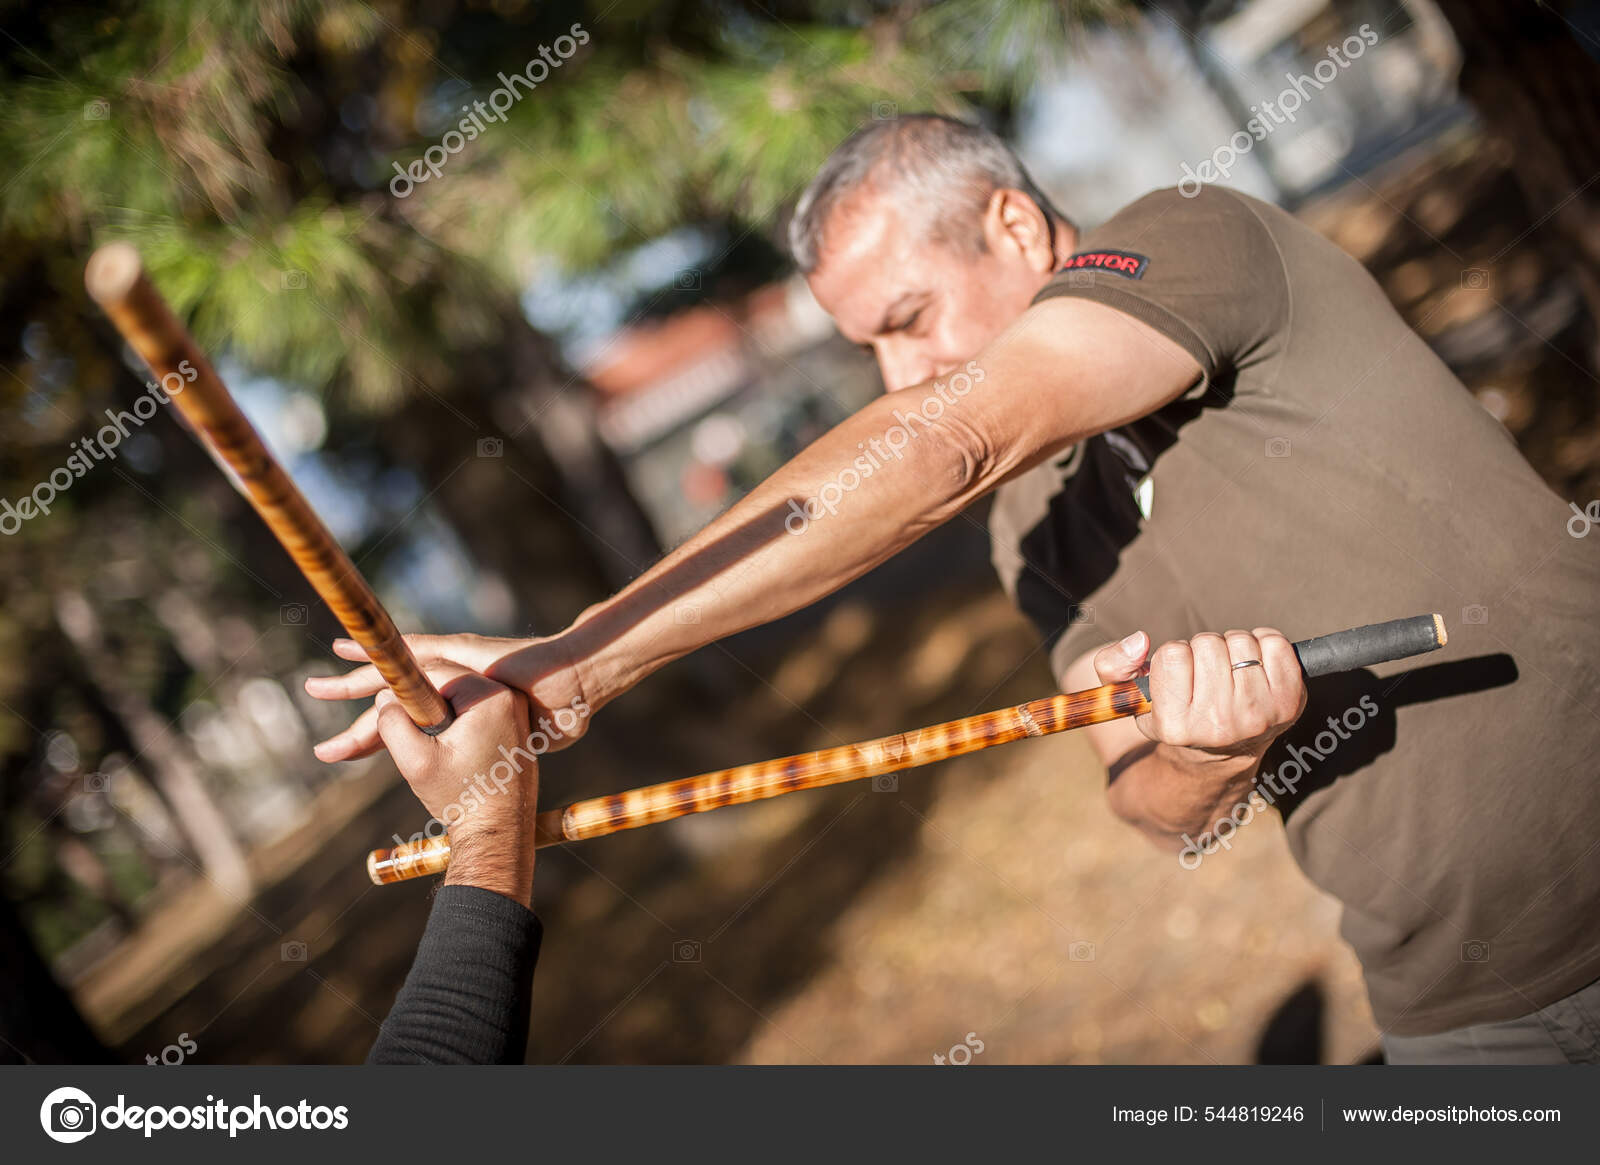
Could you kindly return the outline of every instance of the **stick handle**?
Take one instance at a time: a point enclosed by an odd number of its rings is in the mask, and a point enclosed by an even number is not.
[[[1039,736],[1149,712],[1148,678],[1043,699],[894,736],[718,771],[579,802],[537,815],[536,848],[596,837],[712,809],[893,772],[1032,736]],[[1441,616],[1435,614],[1362,627],[1294,644],[1307,676],[1323,675],[1435,650],[1448,642]],[[418,839],[368,854],[367,869],[374,884],[388,884],[444,871],[449,866],[450,844],[447,835]]]
[[[378,598],[287,474],[279,466],[204,355],[146,276],[136,250],[126,243],[113,243],[94,253],[85,272],[86,288],[127,342],[142,359],[209,451],[232,471],[249,501],[348,633],[364,649],[413,721],[430,734],[444,730],[453,716],[450,706],[428,679]]]
[[[1436,613],[1363,626],[1297,642],[1293,646],[1305,675],[1309,678],[1357,669],[1429,652],[1446,645],[1448,639],[1442,615]],[[1137,682],[1145,696],[1149,697],[1149,677],[1140,677]]]

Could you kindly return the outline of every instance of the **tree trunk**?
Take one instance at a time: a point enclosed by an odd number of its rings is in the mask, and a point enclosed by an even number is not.
[[[1553,0],[1549,3],[1509,3],[1504,0],[1437,0],[1459,43],[1463,59],[1460,87],[1492,134],[1511,148],[1514,172],[1528,200],[1536,229],[1551,233],[1570,262],[1588,306],[1592,323],[1600,326],[1600,62],[1590,52],[1600,41],[1600,28],[1570,0]],[[1591,345],[1591,360],[1600,368],[1600,354]]]
[[[88,600],[77,590],[64,590],[57,595],[57,622],[79,655],[84,671],[109,710],[117,717],[137,751],[140,765],[152,776],[195,853],[200,857],[206,877],[225,893],[243,898],[251,891],[251,878],[244,852],[207,789],[198,762],[183,740],[145,698],[122,683],[115,661],[107,653],[97,618]]]

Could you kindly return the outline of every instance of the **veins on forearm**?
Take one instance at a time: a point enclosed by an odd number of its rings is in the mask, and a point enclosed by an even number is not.
[[[717,639],[782,616],[819,599],[862,574],[958,512],[986,476],[970,436],[956,425],[927,430],[910,456],[861,486],[846,512],[811,517],[799,538],[790,527],[795,505],[810,502],[839,469],[853,463],[859,438],[888,422],[885,408],[869,406],[817,442],[615,597],[584,614],[572,629],[581,654],[596,656],[597,684],[620,692],[671,660]]]

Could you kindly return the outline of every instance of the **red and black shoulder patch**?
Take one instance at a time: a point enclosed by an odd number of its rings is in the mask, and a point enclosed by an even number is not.
[[[1095,250],[1073,254],[1063,265],[1061,270],[1094,269],[1112,272],[1131,279],[1141,279],[1149,264],[1148,257],[1139,254],[1120,250]]]

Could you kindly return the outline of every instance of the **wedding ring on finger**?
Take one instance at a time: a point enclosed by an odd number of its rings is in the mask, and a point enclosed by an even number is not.
[[[1231,665],[1231,671],[1237,671],[1252,667],[1263,667],[1262,661],[1258,659],[1250,659],[1236,662]]]

